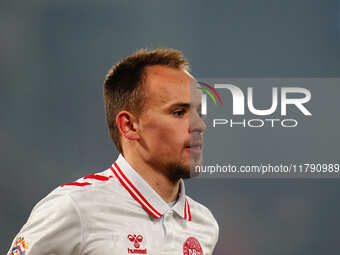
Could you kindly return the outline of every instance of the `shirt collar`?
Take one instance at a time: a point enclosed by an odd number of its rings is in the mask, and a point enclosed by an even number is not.
[[[170,209],[168,205],[160,196],[130,165],[123,156],[124,155],[120,154],[117,160],[112,164],[111,169],[116,177],[124,187],[137,202],[150,214],[157,219],[159,218]],[[185,193],[185,189],[183,180],[180,180],[180,187],[178,200],[172,209],[174,211],[183,218],[191,222],[191,216],[189,203],[186,197]]]

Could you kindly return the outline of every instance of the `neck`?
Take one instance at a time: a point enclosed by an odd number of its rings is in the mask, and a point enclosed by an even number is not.
[[[156,169],[142,159],[138,157],[132,155],[131,153],[125,152],[124,157],[127,161],[138,174],[158,193],[166,203],[169,203],[176,200],[178,195],[179,189],[180,180],[173,182],[167,177],[161,169]]]

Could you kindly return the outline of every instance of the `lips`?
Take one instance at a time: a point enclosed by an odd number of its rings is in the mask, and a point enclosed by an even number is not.
[[[201,153],[202,149],[202,142],[195,142],[191,143],[192,144],[186,146],[186,149],[193,153]]]

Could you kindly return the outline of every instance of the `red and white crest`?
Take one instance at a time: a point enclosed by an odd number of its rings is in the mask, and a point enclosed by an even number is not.
[[[183,249],[183,254],[186,255],[203,255],[203,251],[201,246],[199,242],[196,238],[192,237],[190,237],[184,242]]]

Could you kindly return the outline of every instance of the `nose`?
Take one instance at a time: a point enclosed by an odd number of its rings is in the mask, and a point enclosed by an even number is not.
[[[206,123],[205,125],[204,121],[201,116],[198,112],[194,111],[194,112],[190,114],[190,133],[197,133],[202,134],[206,129]]]

